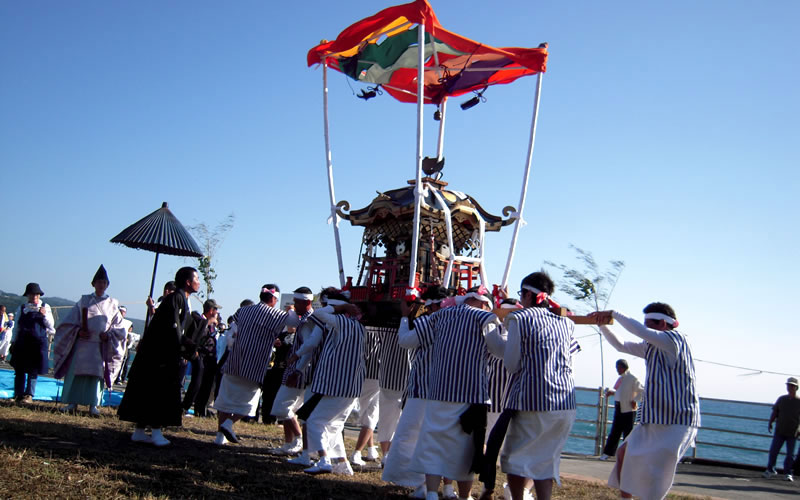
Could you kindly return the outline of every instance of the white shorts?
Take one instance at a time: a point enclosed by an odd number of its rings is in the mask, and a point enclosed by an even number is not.
[[[279,421],[291,419],[295,417],[295,413],[300,406],[304,403],[305,399],[304,395],[305,391],[304,389],[289,387],[285,385],[281,385],[274,400],[270,413],[271,415],[276,417]]]
[[[377,379],[365,379],[363,383],[361,395],[358,399],[359,413],[359,418],[358,422],[361,427],[365,427],[374,430],[378,424],[379,414],[379,395],[380,391],[379,384]]]
[[[224,374],[221,381],[219,393],[214,403],[213,408],[219,411],[236,415],[251,416],[255,416],[261,394],[261,390],[259,384],[237,376],[229,374]]]
[[[403,410],[401,409],[402,399],[402,391],[386,389],[380,389],[378,439],[379,442],[388,442],[392,441],[396,429]]]
[[[416,447],[411,460],[411,470],[418,473],[443,476],[458,481],[468,481],[474,479],[474,474],[469,471],[474,453],[474,446],[472,436],[463,431],[459,420],[461,415],[470,407],[470,403],[459,403],[428,400],[426,405],[423,421]]]
[[[698,428],[680,425],[640,424],[635,426],[618,451],[618,456],[624,448],[624,458],[622,462],[617,461],[608,481],[608,485],[639,497],[650,499],[660,499],[665,497],[672,485],[677,464],[695,440]],[[620,464],[622,465],[620,481],[618,477]]]
[[[553,479],[560,485],[559,465],[561,452],[567,440],[571,428],[576,417],[576,409],[546,412],[518,411],[510,423],[501,455],[501,470],[506,473],[536,480]]]

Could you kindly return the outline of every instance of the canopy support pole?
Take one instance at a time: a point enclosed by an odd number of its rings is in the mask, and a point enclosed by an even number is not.
[[[443,157],[444,137],[445,125],[446,113],[447,97],[443,97],[440,107],[440,120],[438,140],[437,149],[437,160],[440,161]]]
[[[423,120],[424,92],[424,72],[425,50],[425,27],[423,22],[418,25],[418,66],[417,107],[417,140],[416,163],[416,180],[414,192],[415,198],[412,244],[409,281],[408,288],[414,288],[416,275],[420,233],[420,217],[423,188],[422,184]]]
[[[151,298],[153,297],[157,266],[158,262],[159,252],[155,252],[155,257],[150,289],[149,296]],[[149,305],[147,308],[145,330],[146,330],[149,324],[151,318]]]
[[[332,157],[330,145],[328,106],[327,63],[323,61],[323,92],[324,124],[324,131],[326,155],[326,162],[330,202],[330,209],[331,213],[329,221],[333,223],[333,227],[336,249],[340,287],[344,287],[345,283],[341,245],[338,225],[339,221],[339,217],[336,211],[336,205],[332,165]]]
[[[507,286],[511,267],[515,252],[515,249],[522,220],[524,206],[526,198],[535,139],[538,113],[542,81],[542,73],[537,73],[537,79],[529,144],[526,166],[524,171],[522,187],[519,204],[517,210],[515,225],[512,239],[510,245],[508,257],[502,281],[501,287],[505,288]]]

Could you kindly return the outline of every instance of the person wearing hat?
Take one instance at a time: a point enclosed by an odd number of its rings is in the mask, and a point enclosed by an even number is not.
[[[122,365],[127,334],[117,299],[109,297],[106,291],[110,283],[106,269],[101,264],[90,283],[95,289],[94,293],[83,295],[57,328],[54,340],[54,375],[56,379],[64,378],[62,401],[68,404],[59,410],[65,412],[75,411],[78,405],[87,405],[91,416],[101,416],[98,407],[101,402],[104,382],[110,388]]]
[[[206,416],[206,406],[216,372],[216,326],[218,322],[218,312],[221,308],[214,299],[207,299],[203,305],[203,314],[192,311],[192,322],[184,335],[187,340],[185,346],[184,358],[191,362],[191,381],[184,395],[183,406],[184,412],[188,416],[188,412],[194,404],[196,416]]]
[[[190,296],[200,289],[200,280],[196,269],[187,266],[179,269],[175,277],[176,291],[164,297],[161,305],[157,308],[138,345],[137,352],[130,369],[128,383],[118,410],[120,420],[134,422],[135,428],[131,441],[152,444],[159,447],[169,445],[170,441],[163,436],[162,427],[169,426],[179,427],[182,423],[181,386],[182,371],[181,354],[181,338],[191,320],[188,303]],[[152,429],[151,435],[145,434],[148,426]]]
[[[38,375],[47,373],[49,368],[48,351],[48,335],[54,332],[54,322],[50,306],[42,302],[41,298],[44,294],[38,283],[27,283],[24,295],[28,301],[19,307],[16,314],[17,322],[13,331],[10,350],[12,356],[11,363],[15,370],[14,392],[16,401],[29,402],[33,400]]]
[[[615,454],[621,437],[626,438],[633,428],[636,414],[637,402],[641,397],[643,387],[636,377],[630,373],[628,364],[625,359],[619,359],[616,363],[616,369],[619,375],[613,389],[606,389],[606,395],[614,395],[614,414],[611,429],[602,453],[600,460],[606,460]]]
[[[644,498],[664,498],[672,485],[677,464],[695,440],[700,423],[700,409],[692,350],[686,335],[678,330],[678,321],[674,309],[666,303],[654,302],[644,308],[644,324],[616,311],[593,312],[589,316],[596,319],[605,338],[618,351],[646,359],[645,390],[640,422],[617,451],[615,464],[608,481],[609,486],[620,489],[622,498],[629,498],[633,495]],[[622,341],[606,326],[612,318],[631,333],[640,338],[640,342]]]
[[[795,459],[795,447],[800,429],[800,398],[798,398],[798,379],[794,377],[789,377],[786,382],[787,394],[780,396],[773,406],[767,429],[772,432],[773,424],[777,422],[772,442],[770,447],[767,467],[763,475],[767,478],[776,475],[775,466],[778,455],[785,442],[786,448],[786,455],[784,461],[784,472],[786,481],[793,481],[792,467]]]

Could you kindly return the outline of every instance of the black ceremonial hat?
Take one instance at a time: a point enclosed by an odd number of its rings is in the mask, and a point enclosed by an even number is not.
[[[91,283],[93,283],[98,280],[102,280],[109,281],[108,275],[103,265],[101,264],[98,269],[93,278]]]

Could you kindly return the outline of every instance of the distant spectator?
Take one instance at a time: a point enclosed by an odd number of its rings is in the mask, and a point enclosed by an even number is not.
[[[44,294],[38,283],[27,283],[24,295],[27,299],[27,303],[21,305],[16,313],[17,321],[12,337],[10,351],[12,356],[11,364],[15,369],[15,378],[14,389],[16,402],[31,402],[35,394],[35,389],[38,375],[47,373],[49,368],[48,349],[48,335],[54,333],[54,322],[50,306],[42,302],[41,298]]]
[[[124,329],[126,333],[125,344],[125,353],[122,361],[122,365],[118,375],[114,383],[118,384],[126,381],[130,356],[130,352],[133,345],[134,337],[132,322],[126,318],[127,312],[126,306],[122,305],[118,308],[124,319],[122,321]]]
[[[636,415],[637,403],[641,396],[643,390],[643,386],[636,377],[630,373],[627,361],[620,358],[616,363],[616,369],[619,375],[613,389],[606,389],[606,395],[614,395],[614,414],[611,429],[601,456],[599,460],[606,460],[610,457],[615,455],[621,437],[625,439],[633,429]]]
[[[205,415],[205,408],[210,392],[210,381],[206,379],[206,371],[216,372],[216,346],[214,338],[218,321],[218,309],[222,309],[214,299],[207,299],[203,305],[203,313],[191,312],[192,322],[184,335],[188,339],[189,347],[183,357],[191,362],[191,380],[184,397],[183,404],[184,412],[188,414],[189,409],[195,404],[195,415]],[[204,400],[200,405],[198,398],[203,381],[206,380],[207,392],[204,393]],[[213,366],[210,366],[213,359]]]
[[[13,313],[9,314],[6,314],[6,305],[0,305],[0,310],[3,314],[0,314],[0,361],[5,361],[8,352],[8,348],[10,345],[10,339],[13,328]]]
[[[80,405],[87,405],[92,416],[100,416],[98,407],[101,402],[104,382],[110,387],[121,367],[125,351],[126,333],[122,315],[119,310],[118,301],[108,296],[106,291],[110,283],[105,267],[101,264],[91,282],[96,292],[82,296],[58,327],[54,340],[54,375],[56,379],[64,378],[62,398],[67,405],[58,409],[63,412],[72,412]]]
[[[784,461],[784,471],[786,481],[793,481],[792,467],[794,460],[795,447],[800,427],[800,399],[797,394],[798,390],[798,379],[794,377],[789,377],[786,383],[787,394],[779,397],[773,407],[767,428],[771,433],[774,422],[778,421],[770,448],[767,467],[763,475],[766,479],[776,474],[775,467],[778,455],[785,442],[786,448],[786,455]]]

